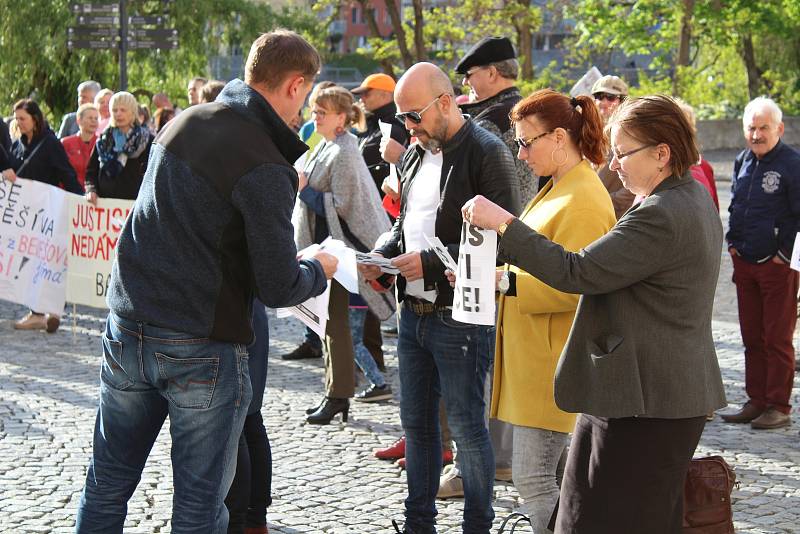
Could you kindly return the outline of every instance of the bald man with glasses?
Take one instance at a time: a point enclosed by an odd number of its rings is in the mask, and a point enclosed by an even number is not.
[[[457,445],[463,469],[464,495],[464,533],[489,533],[494,515],[491,505],[495,464],[485,420],[484,386],[494,337],[493,327],[460,323],[452,319],[453,290],[446,279],[444,265],[425,240],[425,235],[439,237],[455,260],[458,256],[462,223],[461,206],[476,194],[489,195],[513,213],[521,213],[518,185],[512,154],[502,141],[460,113],[448,76],[434,64],[420,62],[407,71],[398,83],[395,93],[397,117],[417,140],[406,152],[401,167],[402,210],[385,245],[373,252],[389,259],[401,271],[397,279],[398,300],[402,302],[398,342],[401,390],[401,420],[406,436],[406,465],[408,489],[405,532],[417,534],[435,533],[435,501],[442,464],[442,449],[438,418],[440,396],[444,401],[452,434]],[[360,270],[367,279],[377,279],[381,270],[361,264]]]

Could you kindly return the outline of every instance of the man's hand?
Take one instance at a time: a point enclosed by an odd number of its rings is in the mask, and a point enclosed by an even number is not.
[[[8,168],[8,169],[2,171],[2,178],[9,181],[9,182],[13,183],[17,180],[17,176],[15,172],[12,168]]]
[[[375,280],[383,274],[379,266],[374,265],[362,264],[357,265],[359,271],[366,281],[370,281]],[[381,254],[372,252],[370,255],[378,257],[383,257]]]
[[[423,278],[423,272],[421,259],[421,255],[419,251],[412,251],[398,256],[392,260],[392,265],[396,267],[400,270],[400,274],[408,281],[414,281]]]
[[[449,282],[451,287],[455,288],[456,279],[456,275],[451,270],[447,269],[445,271],[445,275]]]
[[[497,231],[500,225],[514,218],[514,215],[503,208],[495,204],[481,195],[477,195],[472,199],[466,202],[462,208],[462,215],[464,219],[471,224],[480,228]]]
[[[315,259],[321,263],[326,279],[330,280],[333,276],[337,269],[338,259],[334,256],[328,253],[322,251],[318,251],[309,257],[309,259]]]
[[[85,199],[91,204],[95,206],[97,205],[97,201],[98,197],[96,193],[97,192],[87,192],[85,195]]]
[[[382,159],[392,164],[397,164],[402,157],[406,150],[404,146],[395,140],[389,137],[383,137],[380,144],[380,151]]]
[[[730,247],[729,246],[728,251],[731,256],[737,256],[739,255],[737,249],[734,247]]]
[[[776,254],[771,260],[774,263],[782,265],[786,265],[787,263],[784,261]]]
[[[396,183],[396,179],[389,180],[391,179],[388,177],[384,178],[384,179],[381,187],[382,191],[394,201],[397,201],[400,197],[400,193],[394,190],[390,184],[390,181]]]

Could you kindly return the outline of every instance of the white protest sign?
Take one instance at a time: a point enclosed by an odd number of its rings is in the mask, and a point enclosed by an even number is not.
[[[73,195],[51,185],[36,181],[21,178],[13,182],[3,180],[0,184],[0,298],[25,305],[35,312],[62,314],[64,309],[67,280],[68,249],[67,244],[67,198]]]
[[[453,319],[465,323],[487,325],[495,325],[495,294],[497,234],[493,231],[481,229],[466,222],[462,222],[462,228],[452,315]]]
[[[602,73],[593,65],[580,79],[572,88],[570,91],[570,97],[576,97],[582,95],[591,95],[591,89],[595,82],[602,77]]]
[[[69,234],[69,265],[66,298],[68,302],[102,308],[106,308],[105,297],[107,292],[119,237],[129,213],[133,208],[134,202],[130,200],[99,198],[95,207],[80,196],[70,196],[69,203],[68,230]]]
[[[325,337],[326,327],[328,316],[328,310],[331,282],[328,280],[326,289],[321,295],[312,298],[298,305],[287,308],[278,308],[276,311],[276,317],[281,318],[292,316],[298,319],[321,337]]]
[[[794,244],[791,258],[790,267],[795,270],[800,271],[800,232],[796,236]]]
[[[387,178],[387,184],[393,191],[398,192],[400,191],[399,182],[395,164],[389,164],[389,174]],[[379,127],[383,138],[389,139],[391,138],[392,124],[379,120]]]
[[[458,266],[450,255],[448,250],[438,237],[435,236],[431,237],[424,235],[425,238],[440,260],[444,264],[445,268],[449,270],[455,274],[458,270]]]

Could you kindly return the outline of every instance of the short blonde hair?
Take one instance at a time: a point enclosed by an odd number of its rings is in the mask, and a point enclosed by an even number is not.
[[[112,95],[113,97],[113,91],[107,88],[100,90],[95,96],[95,97],[94,101],[95,105],[99,106],[102,99],[103,98],[108,95]]]
[[[84,113],[89,110],[93,110],[99,113],[98,107],[93,103],[86,103],[79,106],[77,110],[76,115],[77,119],[81,119]]]
[[[113,110],[116,105],[124,108],[131,113],[132,119],[132,125],[139,125],[138,114],[138,103],[134,95],[128,92],[122,91],[120,92],[114,93],[109,102],[109,110],[111,113],[109,124],[112,128],[117,126],[114,117]]]

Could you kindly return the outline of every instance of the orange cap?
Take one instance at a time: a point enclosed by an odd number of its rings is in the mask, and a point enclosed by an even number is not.
[[[371,89],[376,89],[393,93],[396,85],[396,83],[393,78],[386,74],[380,73],[367,76],[363,81],[360,86],[350,91],[355,94],[359,94]]]

